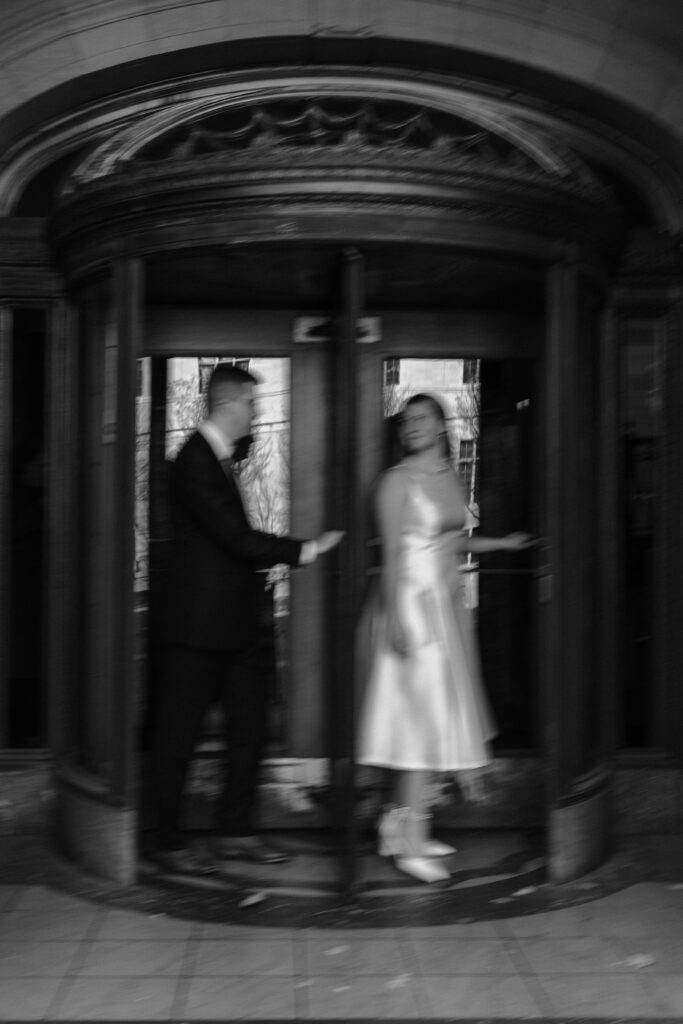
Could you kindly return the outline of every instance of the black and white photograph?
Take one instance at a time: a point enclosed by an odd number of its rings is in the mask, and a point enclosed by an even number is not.
[[[616,1024],[683,1019],[683,0],[0,0],[0,1022],[418,1022]]]

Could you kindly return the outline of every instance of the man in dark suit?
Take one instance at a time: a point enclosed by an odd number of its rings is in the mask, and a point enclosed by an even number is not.
[[[170,501],[174,531],[165,614],[166,666],[159,694],[153,760],[159,827],[156,860],[166,871],[187,872],[201,871],[201,866],[186,845],[178,822],[181,799],[190,760],[208,707],[217,700],[223,705],[226,733],[226,783],[218,807],[216,854],[219,858],[243,858],[274,864],[287,858],[254,833],[253,810],[259,759],[263,741],[266,698],[264,681],[256,669],[261,583],[256,571],[282,562],[294,566],[306,564],[336,545],[343,535],[337,531],[322,534],[316,541],[304,541],[255,531],[249,523],[233,471],[232,457],[239,442],[250,435],[254,409],[254,376],[232,364],[218,364],[208,386],[208,417],[182,448],[171,468]]]

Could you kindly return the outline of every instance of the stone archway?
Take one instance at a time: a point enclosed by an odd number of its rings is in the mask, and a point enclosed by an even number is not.
[[[82,387],[72,415],[79,417],[90,501],[85,510],[65,509],[65,519],[84,514],[90,540],[84,579],[56,602],[54,612],[66,636],[71,628],[64,611],[79,602],[85,652],[56,683],[65,701],[83,702],[81,755],[64,748],[62,833],[69,850],[101,870],[129,879],[134,859],[133,669],[127,572],[131,541],[127,515],[112,518],[111,495],[120,494],[124,511],[131,502],[132,375],[143,329],[145,266],[163,258],[299,246],[431,248],[480,258],[483,275],[494,258],[513,267],[511,281],[519,280],[522,266],[534,267],[537,305],[547,316],[548,453],[555,471],[545,477],[547,525],[555,547],[543,574],[556,577],[554,601],[545,613],[547,713],[554,732],[547,742],[555,781],[551,802],[556,877],[569,877],[600,857],[607,843],[605,831],[582,832],[583,816],[600,816],[608,797],[602,717],[585,751],[578,739],[590,656],[579,619],[567,617],[584,585],[588,561],[598,558],[598,536],[588,551],[567,517],[569,494],[595,485],[571,446],[577,433],[594,436],[599,412],[593,403],[586,418],[578,417],[574,400],[586,381],[585,342],[594,332],[603,292],[626,238],[623,209],[601,173],[564,139],[498,101],[467,96],[459,89],[339,69],[313,77],[289,72],[229,77],[194,96],[139,109],[120,129],[94,141],[65,175],[48,225],[50,242],[80,316],[80,337],[64,338],[63,358],[83,361]],[[343,410],[355,386],[356,316],[345,307],[343,341],[335,399]],[[353,533],[348,605],[358,587],[363,537]],[[582,652],[572,661],[560,656],[565,643]],[[348,479],[339,492],[359,495],[357,484]],[[340,649],[353,650],[350,631]],[[568,837],[580,836],[567,856]]]

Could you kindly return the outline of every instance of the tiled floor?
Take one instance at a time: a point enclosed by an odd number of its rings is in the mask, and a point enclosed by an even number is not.
[[[132,896],[127,890],[106,894],[98,883],[57,869],[44,848],[0,838],[0,1021],[106,1021],[359,1020],[648,1019],[683,1018],[683,841],[642,838],[589,878],[563,887],[521,886],[517,873],[527,861],[509,836],[486,836],[483,848],[471,835],[459,838],[458,871],[450,893],[394,888],[398,876],[378,858],[370,864],[372,913],[319,913],[314,902],[305,914],[289,893],[307,883],[328,886],[330,867],[303,845],[262,904],[236,913],[239,895],[230,908],[221,890],[143,882]]]
[[[670,881],[643,881],[592,902],[533,915],[440,926],[358,929],[277,928],[200,922],[117,908],[64,894],[43,884],[0,885],[0,1020],[303,1020],[509,1018],[597,1017],[656,1018],[683,1016],[683,888]]]

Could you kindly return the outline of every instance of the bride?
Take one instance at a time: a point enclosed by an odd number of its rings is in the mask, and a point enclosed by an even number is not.
[[[430,837],[428,806],[429,784],[433,773],[480,769],[492,761],[489,743],[497,731],[482,682],[477,647],[464,596],[464,580],[459,567],[468,552],[519,551],[535,543],[527,533],[514,533],[502,538],[471,537],[465,533],[466,509],[464,497],[450,459],[445,414],[439,402],[429,394],[416,394],[407,401],[401,417],[400,438],[405,456],[380,477],[375,497],[383,555],[379,609],[372,633],[368,678],[360,718],[357,763],[393,769],[393,801],[379,820],[380,854],[393,857],[398,869],[423,882],[443,881],[451,876],[443,858],[456,851]]]

